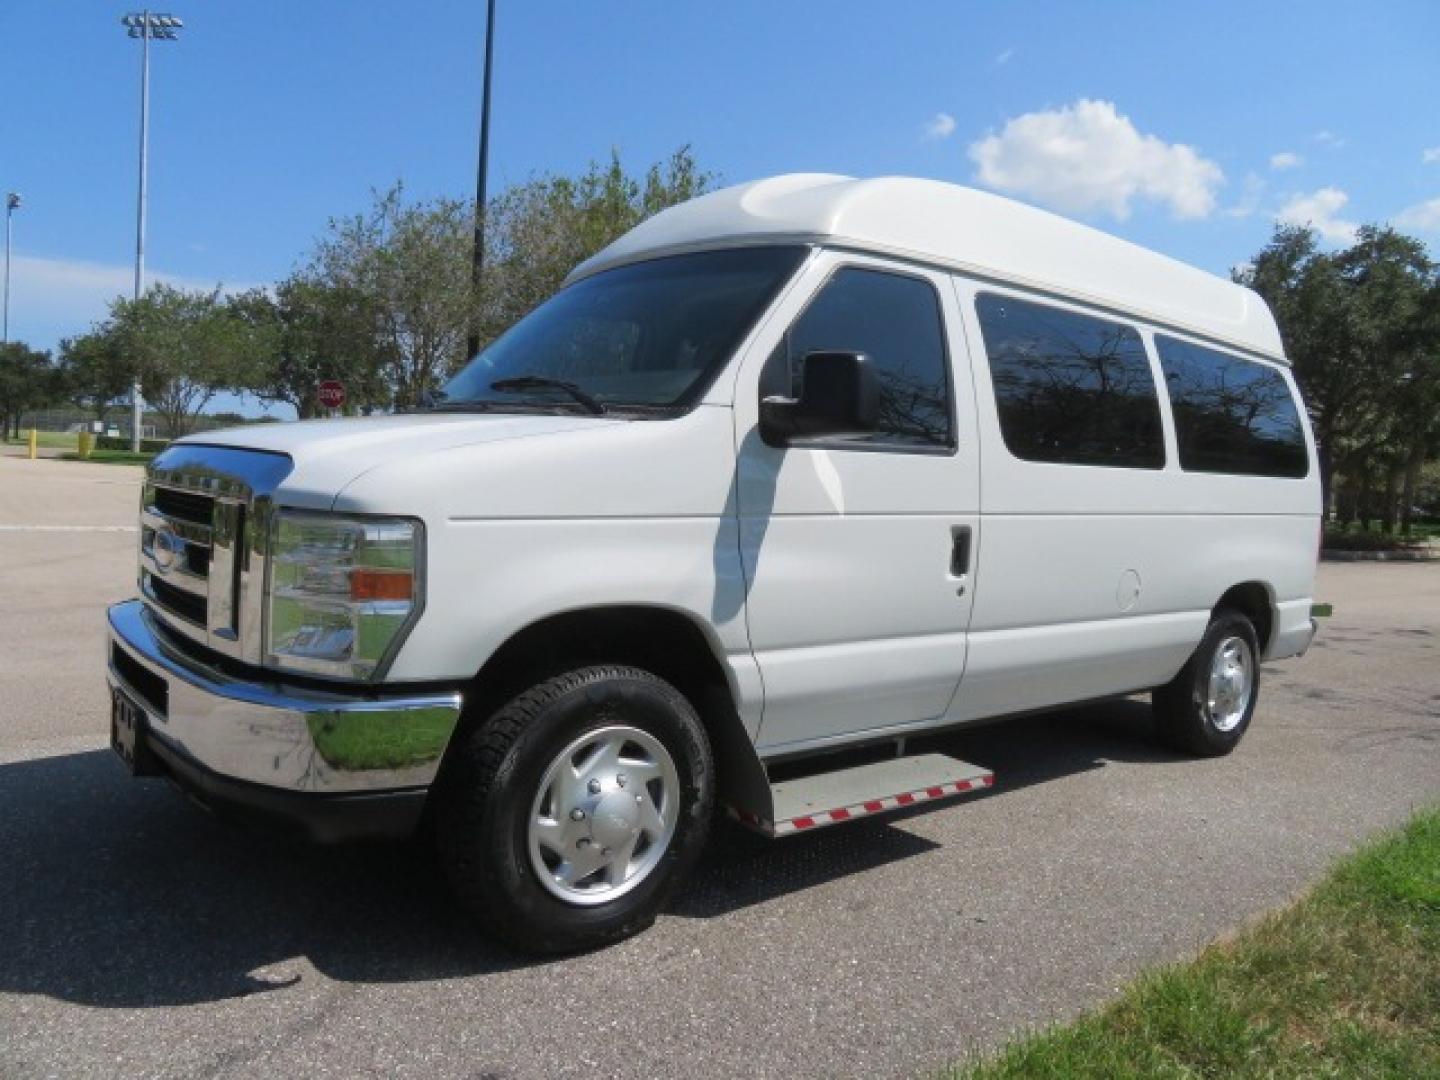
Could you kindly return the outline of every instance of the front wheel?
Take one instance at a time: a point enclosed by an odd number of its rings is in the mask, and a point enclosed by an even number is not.
[[[1259,687],[1259,652],[1257,634],[1249,618],[1238,612],[1224,608],[1216,613],[1194,654],[1172,682],[1153,692],[1153,709],[1159,734],[1170,744],[1180,750],[1200,756],[1222,756],[1234,749],[1248,728],[1257,702]]]
[[[526,951],[554,954],[612,943],[648,927],[704,844],[713,805],[713,763],[706,733],[692,706],[674,687],[648,672],[628,667],[604,666],[579,669],[548,680],[521,694],[464,737],[437,793],[437,830],[442,863],[461,903],[500,938]]]

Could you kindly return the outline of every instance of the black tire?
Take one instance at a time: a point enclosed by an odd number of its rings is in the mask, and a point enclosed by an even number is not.
[[[1250,725],[1259,695],[1259,647],[1255,628],[1246,616],[1235,610],[1221,608],[1215,614],[1196,651],[1172,682],[1154,691],[1152,697],[1157,732],[1164,741],[1177,750],[1198,756],[1215,757],[1231,753]],[[1231,728],[1218,723],[1209,706],[1209,678],[1217,653],[1224,644],[1235,640],[1241,641],[1246,652],[1249,676],[1249,694],[1243,712]]]
[[[550,678],[525,691],[460,738],[438,786],[435,824],[441,864],[461,905],[502,941],[525,952],[552,954],[578,951],[612,944],[647,928],[701,852],[710,826],[714,796],[714,761],[704,727],[690,702],[672,686],[647,671],[622,666],[592,666]],[[532,812],[548,768],[576,739],[619,723],[657,739],[673,762],[679,786],[678,818],[664,852],[639,883],[614,899],[582,906],[559,898],[541,880],[531,856],[529,833]]]

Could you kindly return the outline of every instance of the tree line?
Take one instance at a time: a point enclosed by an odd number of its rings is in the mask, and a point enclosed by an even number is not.
[[[468,359],[467,338],[488,342],[553,292],[574,266],[647,217],[714,187],[686,146],[639,173],[628,172],[616,154],[575,176],[544,175],[508,188],[487,204],[485,270],[478,289],[471,278],[473,203],[458,199],[409,200],[400,184],[374,195],[366,211],[331,220],[291,274],[273,288],[232,294],[155,285],[139,300],[113,300],[107,319],[61,344],[56,357],[15,343],[0,349],[0,423],[8,435],[26,410],[65,401],[103,420],[121,410],[137,369],[145,398],[169,437],[187,433],[219,391],[247,391],[270,403],[289,403],[302,419],[319,415],[318,384],[332,378],[346,384],[348,410],[363,413],[416,407]],[[1440,461],[1440,270],[1421,241],[1381,226],[1364,226],[1350,247],[1327,252],[1312,229],[1281,225],[1265,247],[1233,276],[1262,295],[1272,308],[1314,423],[1327,506],[1342,520],[1403,529]]]

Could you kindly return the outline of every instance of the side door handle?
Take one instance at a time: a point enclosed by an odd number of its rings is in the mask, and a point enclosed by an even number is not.
[[[971,566],[972,530],[970,526],[954,526],[952,530],[952,550],[950,568],[950,576],[959,580],[958,595],[964,595]]]

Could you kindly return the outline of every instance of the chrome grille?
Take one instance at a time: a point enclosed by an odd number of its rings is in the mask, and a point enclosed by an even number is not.
[[[140,515],[140,591],[150,609],[177,633],[238,659],[260,662],[266,549],[273,492],[292,466],[288,456],[220,447],[179,445],[166,451],[149,466]]]
[[[214,500],[211,496],[174,488],[158,487],[154,490],[154,507],[157,512],[171,519],[176,519],[208,526],[212,525]]]
[[[152,575],[147,581],[147,589],[166,610],[198,626],[205,627],[208,621],[207,600],[188,591],[170,584],[165,579]]]
[[[142,592],[160,608],[206,631],[207,638],[212,634],[234,637],[238,628],[234,624],[235,602],[234,539],[241,531],[235,521],[243,515],[243,507],[237,501],[151,483],[147,484],[141,516],[141,540]]]

